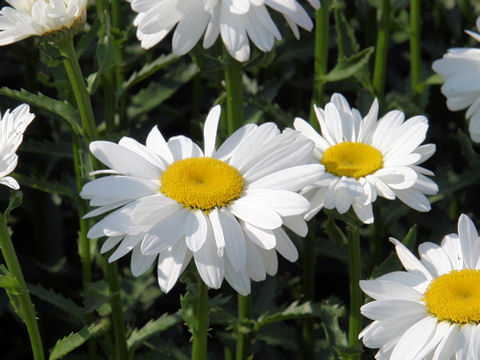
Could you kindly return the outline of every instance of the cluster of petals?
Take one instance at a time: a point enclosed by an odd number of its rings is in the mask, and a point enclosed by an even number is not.
[[[151,130],[144,145],[129,137],[122,138],[118,144],[105,141],[93,141],[89,147],[93,155],[111,170],[100,171],[109,175],[87,183],[79,196],[90,200],[90,205],[99,207],[86,215],[91,217],[114,210],[93,226],[88,233],[89,238],[108,237],[101,249],[102,254],[116,247],[108,261],[113,261],[131,252],[131,271],[136,276],[143,274],[158,258],[158,280],[161,289],[166,293],[170,290],[192,258],[203,281],[211,288],[220,288],[224,277],[234,289],[242,294],[250,293],[250,280],[259,281],[277,272],[277,252],[290,261],[296,261],[298,254],[296,247],[282,228],[282,224],[301,236],[307,235],[307,226],[302,216],[309,207],[309,202],[297,192],[308,184],[318,181],[323,165],[309,163],[314,146],[312,142],[290,129],[280,132],[274,123],[266,123],[259,126],[252,124],[245,125],[234,133],[217,150],[215,146],[220,107],[216,106],[208,114],[204,127],[204,150],[200,148],[186,136],[175,136],[166,141],[156,127]],[[160,181],[162,174],[173,164],[181,160],[202,157],[215,159],[224,162],[238,171],[244,180],[244,186],[240,197],[226,205],[207,212],[188,208],[162,193]]]
[[[399,271],[388,273],[374,280],[361,281],[360,285],[363,291],[375,300],[361,307],[362,314],[374,321],[363,330],[359,336],[368,348],[379,348],[375,359],[384,360],[409,360],[420,359],[471,360],[480,358],[480,348],[478,344],[480,337],[480,328],[477,322],[463,324],[439,319],[427,309],[423,296],[433,281],[441,276],[468,269],[478,270],[480,266],[480,241],[476,228],[468,216],[461,215],[458,222],[458,234],[445,235],[440,245],[430,242],[423,242],[418,249],[420,260],[398,241],[390,239],[395,245],[397,254],[406,271]],[[449,299],[440,299],[446,303]],[[452,290],[455,291],[455,283]]]
[[[239,61],[247,61],[250,56],[249,37],[260,50],[265,52],[271,50],[276,39],[281,39],[281,35],[270,15],[267,7],[272,9],[282,14],[295,36],[299,37],[299,27],[310,31],[313,26],[312,20],[302,6],[295,0],[129,0],[132,8],[138,14],[133,23],[137,28],[137,36],[141,43],[143,48],[151,48],[159,42],[176,26],[173,36],[172,45],[174,54],[183,55],[190,51],[204,34],[203,47],[208,48],[214,44],[219,35],[220,35],[230,55]],[[318,8],[320,4],[319,0],[307,0],[314,8]]]
[[[470,119],[469,128],[470,135],[473,141],[480,142],[480,49],[476,48],[451,48],[444,54],[443,58],[435,61],[432,66],[433,70],[442,76],[444,80],[444,84],[441,89],[442,93],[447,97],[447,107],[452,111],[462,110],[468,108],[465,118]],[[468,34],[478,41],[480,41],[480,34],[472,31],[466,30]],[[480,32],[480,17],[478,17],[476,24]]]
[[[303,119],[297,118],[294,123],[295,129],[316,143],[314,155],[318,162],[322,162],[323,155],[329,148],[344,142],[361,143],[372,147],[380,152],[383,158],[380,168],[372,173],[358,178],[336,175],[327,171],[323,172],[321,181],[308,187],[302,192],[311,202],[311,208],[306,215],[307,220],[314,216],[323,207],[330,209],[336,208],[341,215],[352,207],[359,219],[365,223],[374,223],[372,204],[378,196],[391,200],[398,198],[407,205],[421,212],[429,211],[431,206],[427,196],[438,192],[438,186],[425,175],[432,176],[432,172],[418,165],[432,156],[435,151],[435,144],[421,144],[425,139],[429,120],[424,116],[415,116],[405,121],[405,114],[397,110],[390,111],[378,120],[378,101],[374,101],[367,115],[363,118],[358,110],[350,107],[346,99],[340,94],[334,94],[324,110],[315,106],[315,111],[321,130],[321,135]]]
[[[0,46],[10,44],[32,36],[41,36],[52,32],[71,28],[78,20],[83,21],[86,13],[87,0],[6,0],[12,6],[5,6],[0,11]]]
[[[23,139],[23,134],[26,128],[36,116],[30,112],[30,107],[26,104],[21,104],[12,111],[8,110],[0,117],[0,183],[16,190],[19,189],[19,183],[12,177],[7,175],[11,173],[16,167],[18,159],[16,152]]]

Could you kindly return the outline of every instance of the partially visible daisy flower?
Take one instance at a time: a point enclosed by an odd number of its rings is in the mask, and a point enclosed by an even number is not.
[[[468,108],[465,117],[470,120],[469,127],[470,136],[474,142],[480,142],[480,49],[474,48],[452,48],[440,59],[435,61],[432,66],[433,70],[442,76],[444,80],[444,84],[441,89],[442,93],[447,97],[447,106],[449,110],[454,111],[462,110]],[[480,34],[467,30],[465,32],[480,42]],[[476,23],[477,28],[480,32],[480,17],[478,17]]]
[[[388,360],[412,360],[416,359],[449,360],[469,360],[480,359],[480,241],[476,228],[468,216],[461,215],[458,222],[458,234],[449,234],[444,237],[440,246],[430,242],[423,242],[419,247],[420,260],[415,257],[404,245],[395,239],[390,239],[395,245],[397,254],[406,271],[398,271],[386,274],[375,280],[360,281],[360,285],[363,291],[375,300],[361,307],[362,314],[374,321],[363,330],[359,336],[368,348],[379,348],[375,359]]]
[[[290,261],[297,261],[298,251],[283,229],[282,224],[303,237],[307,234],[307,226],[302,216],[309,207],[309,202],[296,192],[306,185],[319,179],[323,165],[309,163],[314,144],[291,129],[281,133],[274,123],[266,123],[259,126],[252,124],[245,125],[233,134],[216,150],[216,135],[221,106],[215,106],[208,115],[204,127],[204,151],[187,137],[175,136],[166,141],[155,126],[148,135],[145,146],[128,137],[122,138],[118,144],[105,141],[94,141],[89,146],[94,156],[109,168],[106,172],[112,175],[93,180],[85,185],[79,196],[90,200],[90,205],[100,207],[87,214],[89,218],[115,209],[87,232],[89,238],[108,237],[101,249],[102,254],[118,246],[108,260],[113,262],[131,251],[131,271],[136,276],[143,274],[158,257],[158,280],[161,289],[166,293],[170,290],[192,258],[203,281],[211,288],[220,288],[224,277],[235,290],[244,295],[250,293],[250,279],[258,281],[277,272],[277,252]]]
[[[432,208],[425,194],[432,195],[438,192],[438,186],[424,175],[433,176],[432,172],[417,165],[428,159],[435,151],[435,144],[420,145],[425,139],[429,120],[424,116],[416,116],[404,121],[404,113],[397,110],[389,112],[377,121],[378,111],[378,101],[374,101],[368,114],[363,118],[357,109],[350,107],[346,99],[341,94],[334,94],[324,110],[315,106],[315,112],[320,125],[321,134],[317,133],[307,122],[299,118],[295,119],[294,128],[315,142],[315,157],[318,162],[324,165],[326,169],[320,182],[302,191],[311,202],[311,208],[306,215],[307,220],[311,218],[322,208],[335,209],[343,215],[352,206],[359,219],[365,223],[373,223],[374,219],[372,205],[378,195],[390,200],[398,198],[409,206],[424,213]]]
[[[32,36],[40,36],[63,30],[72,28],[78,23],[82,23],[85,21],[86,13],[87,0],[6,0],[11,6],[3,7],[0,11],[0,46],[7,45]]]
[[[220,33],[223,42],[231,56],[240,61],[247,61],[250,56],[249,38],[262,51],[266,52],[272,49],[275,39],[281,39],[280,33],[272,19],[267,8],[270,8],[282,14],[296,37],[300,37],[298,26],[309,31],[313,28],[313,22],[297,0],[163,0],[130,0],[132,9],[138,14],[134,21],[134,25],[138,27],[137,36],[141,43],[143,48],[151,48],[159,42],[176,26],[172,42],[173,52],[182,55],[190,51],[204,34],[203,47],[208,48],[213,45]],[[320,0],[307,0],[315,8],[320,8]]]
[[[16,152],[23,139],[23,134],[26,128],[36,116],[30,112],[29,104],[21,104],[12,111],[8,110],[3,114],[3,118],[0,113],[0,183],[9,187],[15,190],[19,190],[19,184],[15,179],[7,175],[11,173],[16,167],[18,159]]]

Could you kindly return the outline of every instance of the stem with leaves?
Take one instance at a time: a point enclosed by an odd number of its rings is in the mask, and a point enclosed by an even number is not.
[[[381,15],[381,20],[377,35],[377,43],[375,53],[375,59],[373,79],[373,85],[375,94],[379,99],[381,103],[383,100],[385,85],[387,61],[388,46],[391,18],[391,0],[382,0]]]
[[[7,224],[4,216],[0,214],[0,248],[9,272],[9,276],[16,280],[15,286],[11,289],[6,289],[11,300],[15,300],[17,303],[11,304],[16,307],[19,314],[25,323],[29,336],[34,360],[44,360],[45,358],[42,342],[34,307],[30,297],[16,253],[8,231]]]
[[[362,324],[362,319],[360,311],[360,308],[362,304],[362,293],[359,284],[361,277],[361,260],[360,245],[359,226],[352,224],[347,224],[347,231],[348,256],[349,262],[349,281],[350,303],[349,320],[348,343],[350,347],[359,347],[360,343],[358,336],[361,330]],[[348,359],[355,360],[360,359],[359,354],[353,353]]]

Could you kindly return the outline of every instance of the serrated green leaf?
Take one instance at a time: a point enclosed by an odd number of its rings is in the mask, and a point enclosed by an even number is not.
[[[339,62],[343,59],[347,58],[359,52],[359,46],[356,40],[354,31],[346,19],[344,11],[340,9],[336,9],[334,12],[335,24],[337,35],[338,56]]]
[[[110,296],[109,287],[107,281],[103,280],[99,280],[99,281],[88,283],[85,288],[85,296],[84,294],[85,302],[85,307],[84,312],[88,313],[92,312],[100,308],[110,300]]]
[[[14,277],[10,276],[0,275],[0,287],[10,290],[15,290],[19,288],[19,284],[18,280]]]
[[[87,89],[90,94],[93,95],[98,87],[101,76],[112,68],[115,62],[114,51],[115,53],[115,48],[112,42],[108,36],[106,36],[100,40],[96,48],[96,57],[98,65],[98,71],[88,76],[87,81]]]
[[[48,193],[53,194],[57,194],[68,198],[76,202],[78,198],[77,193],[67,186],[54,182],[44,179],[42,179],[14,173],[16,174],[14,176],[21,185],[25,186]]]
[[[83,130],[78,121],[79,117],[78,113],[69,103],[57,100],[44,95],[41,93],[34,94],[22,89],[19,91],[10,89],[6,87],[0,88],[0,94],[32,105],[53,113],[67,121],[75,133],[79,135],[83,135]]]
[[[158,333],[166,330],[182,321],[182,317],[179,311],[176,313],[171,315],[167,314],[162,315],[161,317],[155,320],[151,320],[144,325],[141,329],[135,329],[130,336],[127,341],[128,350],[133,352],[136,348],[142,344],[149,338],[154,335]]]
[[[45,288],[40,285],[27,284],[28,289],[33,295],[63,311],[71,317],[74,323],[81,324],[85,324],[84,318],[84,314],[83,309],[71,300],[51,290]]]
[[[19,191],[15,191],[10,193],[9,202],[7,209],[5,211],[4,216],[7,223],[8,223],[10,216],[11,211],[12,211],[17,208],[22,204],[23,198],[23,192]]]
[[[321,318],[321,325],[323,329],[328,346],[331,358],[335,358],[335,349],[340,346],[347,346],[347,339],[346,335],[342,330],[339,324],[339,319],[345,316],[346,312],[344,306],[340,305],[338,300],[330,298],[323,301],[320,305],[316,307],[315,316]]]
[[[322,79],[322,80],[330,82],[343,80],[352,76],[359,71],[362,67],[366,66],[370,58],[374,51],[374,47],[370,47],[358,52],[358,53],[338,62],[336,66],[326,75]]]
[[[165,53],[155,60],[149,63],[144,65],[139,71],[135,71],[129,78],[128,80],[123,83],[122,92],[124,92],[130,88],[134,85],[144,80],[158,71],[163,69],[178,60],[180,57],[172,53],[167,55]]]
[[[257,320],[254,325],[254,330],[258,331],[262,327],[268,324],[276,322],[294,319],[299,319],[314,313],[314,308],[310,302],[307,302],[300,304],[297,300],[289,305],[286,309],[275,313],[269,314],[262,314]]]
[[[107,317],[97,322],[83,328],[79,332],[73,333],[60,340],[58,340],[54,347],[50,351],[49,360],[55,360],[60,358],[64,356],[77,348],[83,344],[89,339],[100,335],[106,332],[110,327],[110,321]]]

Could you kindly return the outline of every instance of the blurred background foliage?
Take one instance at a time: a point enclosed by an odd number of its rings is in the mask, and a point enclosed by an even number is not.
[[[57,50],[39,38],[31,38],[0,49],[0,109],[13,108],[21,102],[29,102],[37,116],[26,132],[16,173],[24,194],[23,205],[14,211],[10,222],[13,240],[35,303],[46,349],[53,348],[57,340],[82,329],[75,338],[76,350],[66,355],[67,359],[85,359],[84,338],[93,336],[109,324],[100,322],[86,328],[82,313],[86,310],[95,310],[101,320],[109,311],[107,286],[101,275],[102,260],[95,243],[91,250],[95,261],[94,282],[85,294],[82,289],[81,266],[77,251],[76,187],[72,161],[71,127],[62,117],[76,121],[75,110],[65,103],[73,95],[60,90],[67,81]],[[441,192],[431,198],[433,211],[422,215],[397,201],[377,200],[375,204],[375,226],[362,226],[363,279],[401,268],[387,239],[391,236],[401,239],[413,250],[422,241],[439,242],[444,235],[455,231],[459,213],[467,213],[480,226],[479,194],[480,166],[479,147],[470,143],[464,112],[449,112],[440,90],[441,78],[433,74],[431,64],[451,47],[475,46],[475,42],[462,30],[473,29],[480,5],[476,0],[433,0],[422,3],[422,87],[417,95],[410,90],[409,45],[409,0],[394,0],[388,58],[386,88],[381,114],[398,108],[410,116],[424,113],[430,120],[427,142],[437,144],[437,153],[424,165],[435,172]],[[112,100],[125,104],[123,118],[118,120],[113,142],[125,135],[144,141],[149,130],[156,124],[166,138],[180,133],[200,140],[205,113],[216,103],[224,100],[222,53],[220,41],[206,51],[198,45],[188,56],[178,57],[171,54],[171,35],[150,51],[141,49],[132,24],[134,15],[125,1],[122,8],[126,29],[110,29],[107,18],[106,36],[98,41],[97,32],[105,27],[91,4],[86,29],[76,37],[77,50],[81,55],[80,61],[91,92],[99,130],[105,129],[106,104]],[[281,259],[278,274],[252,288],[254,321],[236,325],[235,292],[225,283],[221,291],[210,291],[210,316],[209,359],[224,358],[224,346],[234,346],[233,327],[241,326],[254,334],[254,357],[265,359],[298,359],[302,357],[300,319],[309,314],[315,315],[316,359],[338,359],[353,351],[346,346],[345,332],[347,321],[345,306],[348,302],[348,276],[346,243],[343,236],[344,225],[333,212],[320,212],[316,222],[316,303],[301,304],[301,258],[293,265]],[[257,123],[273,121],[283,128],[291,125],[296,116],[308,119],[312,94],[314,33],[302,32],[300,41],[296,40],[282,21],[277,21],[283,37],[272,52],[266,54],[254,49],[250,60],[244,64],[245,108],[246,121]],[[128,256],[120,260],[122,296],[127,324],[129,351],[138,359],[189,359],[188,323],[191,299],[196,290],[189,280],[189,271],[168,295],[162,294],[156,283],[155,269],[136,279],[131,275]],[[329,59],[325,101],[336,91],[343,95],[365,115],[373,99],[371,77],[380,0],[331,1]],[[7,295],[0,293],[0,338],[3,344],[1,358],[5,360],[30,359],[30,350],[26,343],[26,330],[9,305]],[[104,96],[103,79],[114,65],[111,48],[116,41],[124,45],[124,85],[114,96]],[[0,191],[1,208],[7,208],[9,191],[4,187]],[[374,352],[364,348],[363,359],[372,359]],[[101,357],[108,353],[109,343],[102,343]],[[294,238],[301,254],[302,238]],[[224,139],[227,131],[221,128]]]

